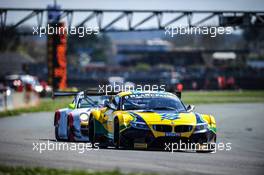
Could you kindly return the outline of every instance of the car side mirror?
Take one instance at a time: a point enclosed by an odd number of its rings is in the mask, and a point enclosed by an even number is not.
[[[71,103],[68,105],[69,110],[70,109],[75,109],[75,104]]]
[[[191,112],[194,111],[195,107],[194,105],[188,105],[186,109],[187,109],[187,112]]]
[[[110,109],[115,110],[116,110],[116,107],[111,103],[107,100],[104,102],[104,106]]]

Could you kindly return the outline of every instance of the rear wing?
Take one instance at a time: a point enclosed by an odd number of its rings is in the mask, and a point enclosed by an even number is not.
[[[86,96],[111,96],[116,95],[121,92],[115,92],[115,91],[104,93],[106,92],[98,92],[98,90],[96,89],[86,89],[88,90],[80,91],[73,92],[71,91],[62,91],[54,92],[52,96],[53,98],[57,97],[68,96],[75,96],[79,94],[80,93],[81,93]],[[179,91],[168,91],[174,94],[180,99],[181,99],[181,92]]]
[[[181,98],[182,94],[181,96],[182,92],[180,91],[167,91],[174,94],[180,99],[181,99]]]
[[[177,91],[173,93],[176,95],[180,100],[181,98],[181,93],[182,95],[181,91]]]
[[[53,92],[52,97],[53,98],[63,96],[75,96],[80,92],[76,92],[64,91],[59,91],[57,92]]]
[[[107,96],[116,95],[120,92],[108,92],[107,94],[103,92],[99,92],[95,89],[87,89],[89,90],[82,91],[78,91],[74,92],[70,91],[61,91],[53,92],[52,98],[67,96],[75,96],[79,94],[82,94],[86,96]]]
[[[95,92],[91,91],[84,91],[84,94],[88,96],[111,96],[116,95],[120,92],[106,92],[108,93],[93,91]]]

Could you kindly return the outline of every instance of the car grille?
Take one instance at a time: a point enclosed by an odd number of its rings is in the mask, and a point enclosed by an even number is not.
[[[153,125],[153,129],[156,131],[163,132],[172,132],[172,126],[166,125]]]
[[[179,126],[175,126],[174,131],[174,132],[179,133],[186,132],[190,132],[192,130],[193,126],[189,125],[177,125]]]

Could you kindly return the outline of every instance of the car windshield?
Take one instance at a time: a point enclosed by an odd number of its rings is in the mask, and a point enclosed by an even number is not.
[[[178,112],[186,112],[186,109],[178,97],[174,96],[170,94],[169,95],[165,94],[140,94],[138,95],[131,95],[125,96],[123,101],[122,108],[124,110],[174,110]]]
[[[89,97],[81,98],[80,101],[79,99],[78,108],[85,108],[98,107],[102,107],[104,105],[104,101],[109,98],[105,96],[91,96]]]

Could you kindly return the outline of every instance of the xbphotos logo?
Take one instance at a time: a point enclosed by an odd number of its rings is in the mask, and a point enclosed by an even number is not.
[[[48,151],[76,151],[79,153],[83,153],[86,151],[100,150],[99,149],[99,143],[93,143],[95,144],[89,143],[74,143],[56,142],[50,142],[49,140],[46,142],[33,142],[33,151],[35,151],[41,153]]]
[[[218,35],[224,35],[224,34],[228,35],[232,34],[233,29],[231,28],[233,27],[209,27],[205,26],[199,27],[200,26],[192,27],[186,27],[181,26],[177,27],[166,27],[165,30],[165,35],[172,37],[179,35],[193,35],[191,34],[197,35],[195,34],[202,35],[208,35],[211,37],[215,37]]]
[[[187,142],[183,142],[180,140],[179,142],[171,143],[165,143],[165,147],[164,150],[172,153],[176,151],[209,151],[213,153],[216,153],[216,151],[231,151],[231,144],[230,142],[226,143],[221,142],[217,143],[197,143]]]
[[[137,85],[130,85],[115,83],[115,82],[112,84],[104,85],[100,85],[98,86],[99,90],[99,93],[105,93],[107,96],[107,94],[112,92],[131,91],[165,91],[165,85],[151,85],[147,84],[143,85],[135,84]]]
[[[47,34],[50,35],[56,34],[61,35],[65,34],[70,35],[78,35],[78,37],[83,37],[86,35],[90,35],[95,34],[93,35],[98,35],[100,31],[99,32],[99,27],[93,27],[95,28],[89,27],[83,27],[85,26],[77,27],[71,27],[61,26],[57,26],[57,23],[55,26],[53,25],[48,24],[47,26],[43,26],[37,27],[39,26],[33,26],[33,35],[39,35],[39,37],[40,37]]]

